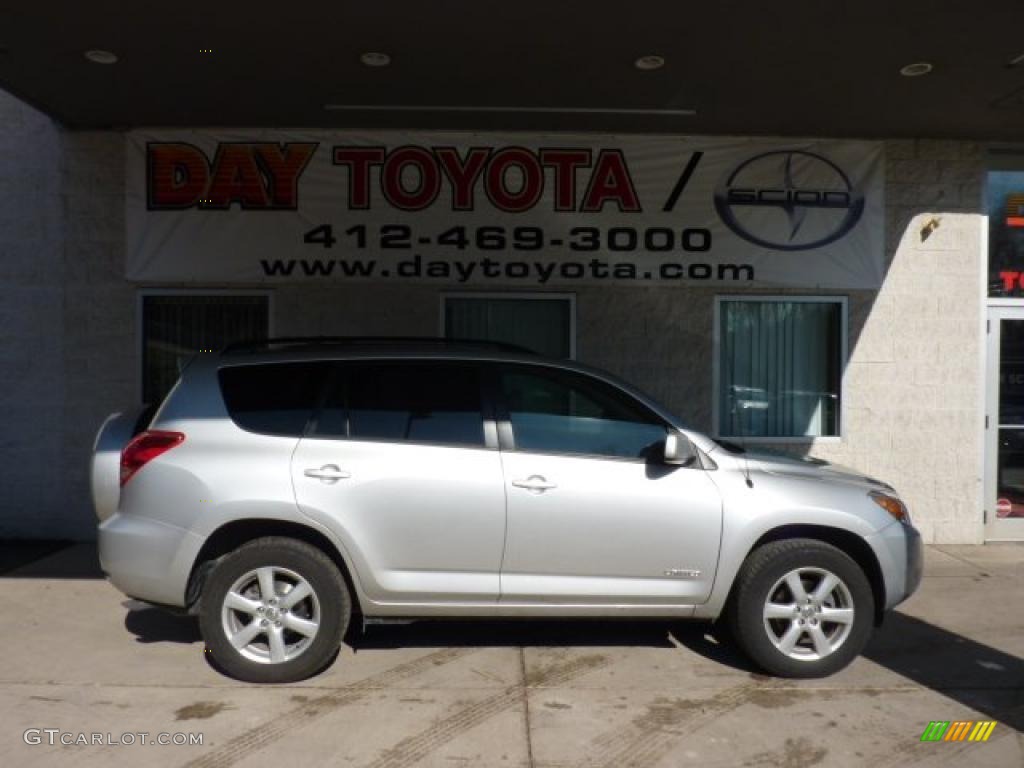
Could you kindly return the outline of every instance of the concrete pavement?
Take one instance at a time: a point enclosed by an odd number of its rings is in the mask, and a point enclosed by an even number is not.
[[[93,549],[81,544],[0,575],[7,618],[0,633],[6,661],[0,668],[0,764],[7,766],[190,766],[194,768],[334,766],[408,768],[412,766],[582,768],[645,766],[872,766],[1024,766],[1024,546],[930,547],[922,590],[887,619],[862,658],[835,677],[811,682],[767,679],[714,639],[707,626],[658,622],[432,622],[354,630],[330,670],[298,685],[259,688],[222,677],[206,661],[195,621],[131,603],[98,576]],[[921,743],[921,734],[931,720],[996,720],[988,743]],[[202,734],[203,745],[110,744],[48,745],[45,730],[122,741],[126,734]],[[40,744],[25,744],[25,730],[38,729]]]

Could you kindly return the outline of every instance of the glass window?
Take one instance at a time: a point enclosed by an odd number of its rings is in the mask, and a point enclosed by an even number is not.
[[[143,369],[143,402],[154,404],[161,402],[178,378],[180,364],[202,349],[220,349],[232,342],[263,338],[268,335],[269,302],[267,296],[213,295],[144,295],[142,299]]]
[[[226,406],[233,421],[242,429],[267,434],[301,436],[319,395],[328,365],[321,363],[284,363],[224,367],[218,373]]]
[[[576,374],[509,368],[500,373],[500,390],[513,431],[516,450],[591,455],[624,458],[646,458],[663,444],[667,432],[664,423],[641,404],[609,385]]]
[[[840,392],[842,361],[843,304],[837,301],[745,300],[728,299],[720,301],[719,373],[719,435],[734,437],[781,437],[834,436],[839,434]]]
[[[999,387],[997,473],[997,517],[1024,518],[1024,320],[1002,319],[1000,325]]]
[[[995,170],[988,172],[986,197],[989,228],[989,295],[993,297],[1024,297],[1024,170]],[[995,161],[1009,165],[1021,165],[1024,161],[1020,158],[1000,157]]]
[[[514,344],[549,357],[568,358],[572,356],[572,302],[567,298],[523,298],[445,297],[445,336],[452,338],[493,341]]]
[[[347,436],[353,439],[401,441],[477,446],[485,445],[478,369],[472,365],[412,362],[408,363],[344,364],[337,386],[332,389],[317,421],[316,434],[324,436]]]

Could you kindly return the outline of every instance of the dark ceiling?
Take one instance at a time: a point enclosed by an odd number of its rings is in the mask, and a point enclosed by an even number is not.
[[[1024,61],[1008,64],[1024,52],[1024,0],[864,0],[846,3],[817,0],[686,2],[539,0],[398,0],[272,3],[222,1],[164,3],[111,0],[2,0],[0,7],[0,85],[72,128],[157,126],[393,127],[619,131],[702,134],[968,138],[1011,141],[1024,140]],[[632,63],[645,54],[661,54],[668,63],[658,71],[639,71]],[[930,75],[912,78],[899,75],[900,67],[921,60],[935,65]],[[375,69],[360,64],[361,52],[388,52],[392,65]],[[94,64],[83,57],[88,48],[116,52],[117,64]],[[325,110],[327,104],[366,109]]]

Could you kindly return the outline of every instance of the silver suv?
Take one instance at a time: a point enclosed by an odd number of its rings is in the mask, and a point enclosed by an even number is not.
[[[605,372],[492,344],[435,340],[273,340],[195,357],[148,425],[133,414],[112,414],[97,435],[92,471],[101,563],[113,583],[130,597],[195,612],[214,663],[229,675],[250,681],[287,683],[318,673],[334,658],[353,613],[372,620],[426,617],[660,617],[724,621],[736,643],[763,669],[782,676],[807,677],[833,674],[861,651],[883,612],[910,596],[920,582],[922,545],[906,508],[889,485],[821,462],[755,454],[695,432],[649,398]]]

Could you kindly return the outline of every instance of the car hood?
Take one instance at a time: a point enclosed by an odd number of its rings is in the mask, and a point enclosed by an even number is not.
[[[804,477],[861,486],[879,490],[894,491],[890,485],[847,467],[822,460],[808,457],[802,458],[762,451],[745,453],[739,458],[748,460],[751,471],[755,469],[777,475]]]

